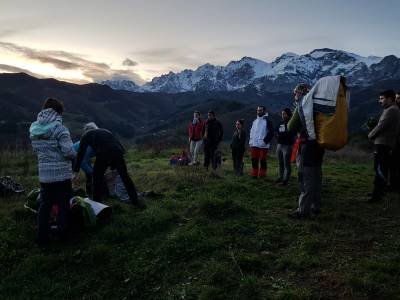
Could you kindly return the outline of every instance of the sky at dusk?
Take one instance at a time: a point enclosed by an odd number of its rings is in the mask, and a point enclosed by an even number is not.
[[[108,79],[130,79],[140,84],[171,71],[177,72],[186,69],[194,69],[205,63],[225,65],[230,61],[249,56],[270,62],[285,52],[304,54],[318,48],[330,48],[348,51],[364,56],[384,56],[393,54],[400,58],[400,1],[384,0],[379,1],[363,0],[276,0],[253,1],[223,0],[155,0],[151,1],[123,0],[105,1],[45,0],[27,1],[17,0],[9,1],[1,0],[0,5],[0,72],[24,72],[39,77],[50,77],[78,83],[98,81]]]

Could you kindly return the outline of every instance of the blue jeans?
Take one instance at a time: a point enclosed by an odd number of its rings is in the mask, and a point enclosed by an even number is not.
[[[38,242],[47,242],[50,228],[49,220],[50,218],[50,212],[53,205],[57,204],[58,208],[57,223],[58,232],[61,237],[65,237],[67,232],[68,224],[67,220],[70,206],[69,202],[72,196],[72,187],[71,180],[65,180],[67,181],[48,183],[40,183],[41,187],[40,196],[40,205],[38,215]]]

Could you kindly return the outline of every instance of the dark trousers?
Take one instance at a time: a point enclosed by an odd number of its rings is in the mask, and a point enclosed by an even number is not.
[[[86,179],[86,194],[89,195],[87,196],[91,198],[93,197],[92,192],[93,194],[93,177],[92,173],[85,173]]]
[[[217,163],[215,159],[215,153],[217,149],[218,145],[214,143],[206,142],[205,141],[204,148],[204,167],[208,168],[211,161],[212,167],[214,170],[217,169]]]
[[[97,156],[94,164],[93,171],[93,201],[101,202],[104,189],[104,175],[107,168],[110,167],[113,169],[117,170],[126,189],[131,202],[136,204],[138,200],[136,188],[127,171],[126,164],[122,154],[113,154],[111,153],[107,155]]]
[[[45,242],[48,240],[48,236],[50,228],[49,222],[51,209],[54,204],[57,204],[58,208],[57,223],[58,232],[61,237],[65,237],[68,228],[69,202],[72,196],[72,187],[71,180],[66,180],[66,181],[50,183],[41,183],[40,199],[40,203],[38,215],[38,240],[41,242]]]
[[[325,151],[315,142],[307,142],[300,144],[299,151],[297,156],[298,176],[298,180],[300,192],[298,203],[298,211],[302,214],[308,215],[313,210],[318,212],[321,208],[322,175],[322,165],[324,153]]]
[[[233,168],[236,175],[243,175],[243,159],[245,150],[243,149],[237,149],[233,148],[232,150],[232,154]]]
[[[391,160],[389,172],[389,176],[390,188],[393,190],[400,191],[400,144],[398,143],[393,151],[391,156]]]
[[[374,169],[375,173],[373,193],[372,194],[372,198],[379,201],[382,197],[386,186],[387,186],[388,180],[389,168],[391,160],[391,148],[386,145],[375,145],[374,158]]]
[[[279,177],[282,181],[287,183],[289,180],[291,173],[291,158],[293,147],[292,145],[288,145],[280,144],[278,143],[276,152],[279,164],[279,168],[278,171]]]

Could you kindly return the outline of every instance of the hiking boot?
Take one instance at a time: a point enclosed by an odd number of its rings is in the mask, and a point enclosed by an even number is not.
[[[282,186],[286,186],[288,183],[288,181],[283,181],[278,185]]]
[[[288,217],[292,219],[298,220],[307,218],[310,216],[307,214],[302,213],[297,210],[293,212],[288,214]]]
[[[280,183],[281,181],[282,183],[282,179],[281,178],[277,178],[275,181],[276,184]]]

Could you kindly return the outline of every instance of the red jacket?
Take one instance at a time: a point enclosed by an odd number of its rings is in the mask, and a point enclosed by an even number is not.
[[[194,126],[192,122],[189,123],[188,130],[189,134],[189,138],[194,141],[198,141],[202,139],[203,138],[203,134],[204,122],[202,119],[199,119],[199,122],[196,124]]]

